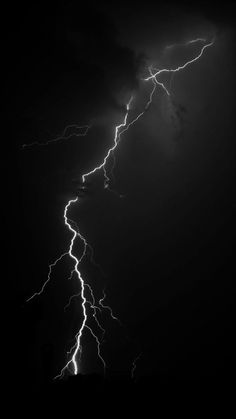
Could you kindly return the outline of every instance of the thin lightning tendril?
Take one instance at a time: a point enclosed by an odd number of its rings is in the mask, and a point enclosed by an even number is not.
[[[64,312],[68,309],[73,299],[74,299],[80,296],[81,294],[81,292],[77,292],[79,293],[72,295],[69,299],[68,303],[66,304],[64,308]]]
[[[201,42],[203,43],[204,42],[205,44],[206,40],[205,38],[199,38],[201,37],[194,39],[193,40],[189,40],[181,44],[175,44],[167,45],[165,48],[165,50],[168,50],[173,48],[177,46],[186,46]]]
[[[142,355],[142,353],[140,353],[134,360],[132,364],[131,374],[131,378],[134,379],[135,377],[135,372],[137,368],[137,362],[140,358]]]
[[[88,125],[79,126],[75,124],[70,124],[72,125],[67,125],[61,135],[55,138],[42,143],[43,142],[36,141],[29,143],[24,144],[20,147],[24,148],[31,147],[35,145],[40,146],[46,146],[52,143],[67,140],[75,136],[78,137],[83,137],[87,135],[88,131],[91,127],[92,126]],[[76,130],[84,130],[84,131],[77,133],[76,134]],[[73,130],[70,134],[66,132],[70,131],[68,130]]]
[[[62,260],[65,256],[68,256],[68,252],[67,252],[65,253],[64,253],[57,259],[51,264],[49,265],[49,269],[47,279],[43,285],[39,292],[36,292],[30,297],[26,300],[28,302],[34,298],[36,296],[38,296],[42,294],[46,286],[49,282],[51,278],[52,268],[56,266],[58,262]]]
[[[81,291],[70,297],[68,304],[64,307],[64,311],[70,304],[72,299],[80,296],[82,300],[81,304],[83,315],[82,323],[75,337],[75,343],[67,353],[70,357],[68,361],[59,374],[54,378],[61,378],[67,369],[70,371],[72,366],[74,376],[78,374],[81,361],[82,351],[82,346],[81,342],[84,330],[87,329],[95,340],[97,345],[97,354],[103,365],[104,373],[106,369],[106,364],[101,354],[101,346],[105,332],[105,330],[101,325],[97,317],[97,313],[105,309],[109,311],[112,319],[120,322],[118,318],[114,315],[110,306],[103,304],[106,297],[105,290],[103,290],[103,295],[97,304],[91,286],[85,282],[78,268],[88,249],[90,250],[91,260],[94,263],[93,254],[93,250],[79,231],[78,225],[72,220],[68,218],[67,212],[73,204],[79,203],[79,197],[69,200],[64,209],[64,221],[66,226],[72,233],[72,239],[71,239],[68,252],[62,254],[56,261],[49,265],[49,270],[47,279],[40,291],[33,294],[27,301],[29,301],[37,295],[39,295],[43,292],[51,277],[52,270],[61,259],[68,255],[74,262],[74,266],[69,278],[70,280],[75,272],[79,280]],[[107,173],[106,165],[109,158],[113,159],[111,170],[110,172],[112,177],[115,164],[115,158],[114,153],[121,139],[121,135],[123,134],[143,116],[150,107],[153,101],[153,97],[157,87],[158,86],[162,88],[168,97],[170,97],[170,93],[165,84],[158,80],[159,76],[166,73],[171,75],[172,81],[174,74],[184,69],[201,58],[204,50],[214,44],[214,40],[205,44],[201,49],[199,54],[194,58],[175,68],[169,68],[157,69],[152,66],[148,67],[149,76],[140,80],[147,82],[151,81],[153,84],[148,100],[144,107],[144,110],[138,114],[135,118],[128,122],[129,115],[133,98],[132,94],[126,106],[126,110],[123,122],[116,126],[115,129],[113,144],[108,150],[101,164],[100,164],[90,171],[82,175],[82,181],[84,184],[87,178],[102,169],[104,177],[104,188],[109,188],[110,179]],[[29,144],[24,144],[22,148],[35,145],[46,145],[52,142],[70,139],[73,135],[80,136],[85,136],[91,126],[87,125],[80,127],[76,125],[70,125],[66,127],[61,136],[42,144],[37,142]],[[89,305],[93,312],[93,317],[98,327],[102,333],[102,338],[99,338],[92,328],[88,324],[88,314],[86,305]],[[76,237],[79,237],[83,244],[83,249],[81,257],[77,258],[73,252],[73,248]],[[187,46],[195,43],[206,42],[205,38],[197,38],[179,45]],[[141,352],[134,360],[132,364],[131,376],[133,377],[136,369],[136,364],[141,355]],[[77,133],[67,134],[68,129],[86,129],[83,133]],[[86,298],[85,288],[88,288],[91,299]],[[168,49],[175,47],[175,44],[165,47]]]
[[[105,330],[101,325],[97,317],[97,312],[98,310],[101,314],[101,308],[96,305],[96,301],[94,296],[93,291],[90,285],[88,284],[85,285],[89,288],[89,289],[92,300],[91,302],[89,301],[88,301],[93,311],[93,315],[94,319],[97,324],[99,328],[102,332],[102,339],[103,339],[105,332]]]
[[[120,324],[121,324],[120,320],[113,314],[113,312],[112,308],[108,305],[106,305],[103,303],[106,298],[105,290],[103,290],[103,296],[99,301],[99,305],[104,309],[108,310],[110,313],[111,318],[116,321]]]

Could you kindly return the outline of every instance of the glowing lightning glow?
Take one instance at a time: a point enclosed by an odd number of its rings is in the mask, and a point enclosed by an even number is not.
[[[71,272],[70,279],[75,272],[79,280],[81,291],[70,298],[69,303],[65,306],[65,310],[68,307],[72,299],[80,296],[83,315],[82,323],[75,337],[76,342],[69,351],[69,360],[56,378],[63,376],[64,372],[72,366],[74,375],[78,374],[82,351],[82,347],[81,342],[84,330],[87,329],[95,340],[97,345],[97,354],[102,363],[105,373],[106,365],[101,353],[101,346],[105,330],[101,325],[97,317],[97,312],[103,309],[109,310],[112,319],[120,322],[118,318],[114,315],[112,310],[109,306],[104,304],[106,297],[105,291],[103,291],[103,296],[99,301],[97,306],[91,286],[84,281],[79,270],[79,265],[86,254],[87,249],[90,249],[91,255],[91,259],[93,262],[93,250],[79,231],[78,225],[72,220],[68,218],[68,211],[72,205],[79,202],[78,198],[69,200],[64,209],[64,221],[66,226],[73,233],[68,252],[62,254],[56,261],[49,265],[49,271],[47,279],[40,291],[33,294],[27,301],[31,300],[34,297],[41,294],[50,280],[52,269],[64,256],[69,256],[74,262],[74,267]],[[94,169],[82,175],[82,181],[84,184],[88,177],[102,169],[104,176],[104,188],[109,188],[110,179],[107,173],[106,166],[108,160],[111,156],[113,160],[111,171],[112,175],[115,164],[114,153],[120,141],[122,135],[143,116],[152,103],[154,94],[158,85],[162,88],[168,97],[170,97],[170,93],[165,84],[158,80],[159,76],[166,73],[172,75],[184,69],[191,64],[197,61],[202,55],[205,49],[213,45],[215,39],[204,45],[197,56],[181,65],[175,68],[171,68],[157,69],[151,66],[148,68],[149,76],[141,80],[147,82],[151,81],[153,85],[147,102],[144,107],[144,110],[137,115],[134,119],[128,122],[131,104],[134,99],[132,94],[126,106],[126,111],[122,123],[116,126],[114,135],[113,144],[108,150],[101,164],[97,165]],[[68,139],[73,135],[82,136],[86,135],[90,126],[87,125],[80,127],[76,125],[70,125],[66,127],[61,136],[46,142],[43,145],[58,141]],[[102,333],[102,339],[100,339],[94,331],[88,324],[88,319],[87,304],[93,311],[93,317],[98,327]],[[83,249],[81,257],[77,258],[73,252],[74,243],[77,236],[83,242]],[[192,44],[207,41],[203,38],[197,38],[186,42],[182,45],[186,46]],[[136,368],[136,364],[141,354],[133,361],[131,374],[133,378]],[[68,129],[86,129],[81,133],[74,133],[68,134]],[[85,288],[88,288],[91,299],[86,298]],[[42,145],[37,142],[29,144],[25,144],[21,147],[31,146],[35,144]],[[176,45],[172,45],[165,48],[171,48]]]

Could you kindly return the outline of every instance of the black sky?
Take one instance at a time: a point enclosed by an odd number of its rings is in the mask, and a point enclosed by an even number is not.
[[[2,81],[7,96],[3,143],[4,223],[6,230],[6,257],[3,261],[3,280],[9,284],[9,291],[2,296],[10,322],[6,343],[13,349],[15,367],[21,380],[35,385],[54,376],[64,364],[66,352],[71,345],[81,317],[78,301],[64,314],[63,309],[71,293],[77,291],[76,280],[67,281],[71,266],[68,260],[58,266],[44,295],[26,304],[26,299],[40,288],[47,275],[48,264],[66,250],[71,236],[62,223],[65,203],[76,194],[75,181],[101,161],[112,140],[115,126],[124,117],[125,105],[131,93],[135,93],[135,106],[141,109],[149,90],[139,81],[147,63],[153,62],[157,65],[175,65],[196,53],[197,48],[178,49],[172,54],[162,54],[166,45],[199,36],[216,34],[215,46],[208,49],[200,61],[174,77],[172,108],[163,92],[158,90],[149,113],[122,138],[117,154],[114,188],[125,196],[122,200],[102,189],[102,174],[92,177],[89,195],[71,213],[94,250],[96,260],[101,266],[105,275],[87,262],[80,268],[86,280],[93,285],[98,296],[105,285],[109,303],[124,325],[120,327],[104,316],[107,332],[104,352],[109,372],[129,374],[132,361],[141,351],[136,377],[150,376],[165,380],[224,380],[228,382],[235,369],[233,337],[235,274],[233,247],[234,234],[235,190],[234,176],[235,162],[235,40],[233,8],[230,2],[223,5],[200,2],[193,5],[188,2],[161,4],[157,2],[140,5],[101,2],[84,6],[74,1],[58,3],[56,9],[45,4],[18,6],[14,11],[7,7],[3,13],[5,38],[4,46],[6,75]],[[21,148],[22,144],[53,139],[70,123],[93,124],[90,135],[43,147]],[[101,372],[101,364],[97,361],[93,341],[85,337],[83,373]],[[11,366],[7,366],[7,373],[11,376]]]

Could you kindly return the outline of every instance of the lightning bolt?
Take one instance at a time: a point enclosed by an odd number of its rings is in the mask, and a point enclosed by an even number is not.
[[[106,365],[101,353],[101,347],[105,330],[100,323],[97,316],[97,312],[104,310],[108,310],[113,320],[120,322],[118,318],[114,315],[110,306],[104,304],[106,297],[105,289],[103,295],[96,305],[96,300],[91,286],[85,282],[78,267],[85,256],[88,248],[90,249],[91,259],[93,262],[93,250],[79,231],[78,225],[68,217],[68,212],[71,206],[79,203],[79,197],[69,200],[64,209],[64,222],[67,228],[71,231],[72,235],[68,252],[64,253],[50,265],[47,279],[40,291],[33,294],[27,301],[29,301],[43,292],[51,277],[52,270],[64,257],[68,256],[74,262],[74,267],[69,278],[70,280],[75,273],[79,281],[80,287],[80,292],[70,297],[68,304],[63,308],[66,309],[70,304],[73,298],[80,297],[82,301],[81,305],[83,314],[82,323],[75,337],[75,342],[68,354],[70,358],[59,374],[55,378],[61,378],[67,369],[75,375],[79,374],[82,354],[82,339],[85,330],[88,330],[96,342],[98,358],[100,359],[105,373]],[[87,178],[99,171],[103,169],[104,181],[104,188],[111,190],[109,187],[110,179],[106,166],[109,159],[113,159],[110,174],[113,178],[113,172],[115,165],[115,151],[121,139],[121,135],[128,131],[148,110],[152,103],[157,87],[161,88],[169,99],[171,95],[165,84],[158,79],[161,75],[167,73],[173,75],[183,70],[201,58],[205,50],[214,44],[214,39],[207,43],[206,38],[197,38],[179,45],[186,46],[197,43],[204,43],[199,52],[194,58],[175,68],[169,68],[157,69],[152,66],[148,67],[149,76],[140,80],[146,83],[151,82],[152,84],[148,99],[142,111],[129,122],[128,121],[132,104],[134,100],[133,94],[126,105],[126,111],[122,122],[116,126],[113,140],[113,144],[108,150],[102,162],[88,172],[82,175],[82,183],[85,183]],[[22,148],[35,145],[47,145],[50,143],[70,139],[73,135],[82,136],[86,135],[90,127],[88,124],[80,127],[76,125],[68,125],[63,132],[61,136],[43,143],[34,142],[30,144],[24,144]],[[92,311],[92,315],[99,329],[102,333],[102,338],[100,338],[89,325],[89,317],[88,305]],[[83,244],[83,250],[79,259],[73,252],[74,243],[77,237]],[[134,377],[137,362],[141,355],[141,353],[133,360],[131,374]],[[83,132],[69,134],[69,129],[84,130]],[[85,288],[88,288],[91,300],[86,295]],[[176,46],[176,44],[165,47],[170,49]]]

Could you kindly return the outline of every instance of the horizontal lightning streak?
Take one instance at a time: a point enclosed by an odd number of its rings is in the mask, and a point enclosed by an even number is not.
[[[186,46],[192,44],[200,42],[206,42],[206,39],[204,38],[195,38],[197,39],[190,40],[186,42],[185,43],[184,45]]]
[[[39,142],[40,141],[35,141],[31,143],[26,144],[28,143],[22,145],[21,148],[25,148],[35,146],[33,145],[42,146],[46,146],[52,143],[67,140],[73,137],[74,136],[78,137],[85,136],[87,135],[88,131],[91,127],[92,126],[88,125],[79,126],[75,124],[71,124],[73,125],[67,125],[62,134],[59,136],[53,139],[47,141],[43,143]],[[74,131],[70,134],[66,134],[68,130],[73,130],[71,129],[78,130],[84,130],[83,132],[79,133],[74,132]]]
[[[184,42],[185,43],[175,44],[167,45],[165,48],[165,50],[171,49],[177,46],[186,46],[201,42],[206,42],[206,38],[199,38],[201,37],[198,38]]]

